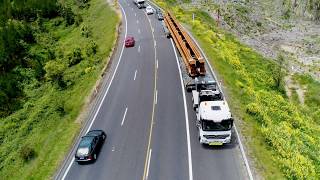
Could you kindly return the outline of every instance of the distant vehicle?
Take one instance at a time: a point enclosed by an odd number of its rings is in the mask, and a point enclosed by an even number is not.
[[[164,18],[162,13],[160,9],[156,9],[156,16],[158,20],[164,20]]]
[[[134,37],[130,36],[129,36],[127,38],[126,36],[125,43],[125,47],[133,47],[135,44],[135,42]]]
[[[107,136],[105,132],[101,130],[90,130],[86,135],[82,137],[76,151],[75,158],[75,159],[78,163],[83,162],[93,161],[97,159],[97,155],[100,151],[103,144]]]
[[[139,9],[144,8],[146,7],[145,2],[145,0],[133,0],[134,4],[136,4]]]
[[[146,7],[146,13],[149,15],[154,13],[153,10],[153,9],[150,5]]]

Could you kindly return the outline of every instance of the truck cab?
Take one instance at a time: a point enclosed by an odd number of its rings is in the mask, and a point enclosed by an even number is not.
[[[231,143],[231,131],[233,124],[233,119],[227,103],[227,102],[223,100],[218,101],[202,101],[199,106],[197,110],[197,126],[199,134],[199,140],[201,144],[216,145],[222,145],[226,143]]]
[[[208,78],[195,78],[194,82],[193,84],[189,84],[187,88],[191,88],[192,89],[192,93],[193,107],[195,111],[199,106],[199,104],[203,101],[210,101],[223,100],[223,98],[222,94],[219,89],[216,81],[213,80]]]

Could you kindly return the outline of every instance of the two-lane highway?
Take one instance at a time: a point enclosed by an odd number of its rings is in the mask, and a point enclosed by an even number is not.
[[[143,11],[136,11],[136,7],[131,4],[124,2],[120,2],[123,8],[124,24],[128,24],[125,29],[127,36],[134,36],[136,40],[135,48],[125,48],[119,58],[119,65],[103,102],[94,119],[91,129],[102,129],[107,132],[108,137],[95,163],[84,165],[79,165],[75,162],[72,162],[70,168],[64,171],[62,178],[79,180],[84,179],[141,179],[144,168],[145,153],[148,140],[148,134],[154,101],[155,63],[155,57],[154,42],[151,29],[148,20]]]
[[[65,164],[57,174],[56,179],[85,180],[95,179],[122,180],[172,180],[247,179],[237,143],[223,148],[209,148],[201,146],[197,140],[197,131],[195,125],[195,114],[192,108],[191,98],[185,91],[183,87],[177,59],[178,55],[172,41],[165,37],[161,24],[153,15],[146,15],[145,10],[137,8],[131,0],[119,0],[119,6],[122,11],[123,29],[118,47],[112,62],[110,75],[107,76],[96,105],[91,112],[88,123],[84,128],[84,132],[90,129],[102,129],[107,133],[108,137],[100,153],[96,162],[84,165],[79,165],[73,160],[74,148]],[[134,48],[123,48],[123,41],[125,36],[132,36],[137,40]]]

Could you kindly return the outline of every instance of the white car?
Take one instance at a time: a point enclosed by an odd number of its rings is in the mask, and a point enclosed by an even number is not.
[[[154,13],[153,9],[150,5],[146,7],[146,13],[149,15]]]

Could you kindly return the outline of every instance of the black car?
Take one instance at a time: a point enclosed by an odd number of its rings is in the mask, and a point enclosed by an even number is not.
[[[160,9],[156,9],[156,16],[158,20],[163,20],[164,18],[162,13]]]
[[[106,138],[107,137],[105,132],[101,130],[90,130],[86,135],[81,138],[80,142],[76,151],[75,158],[76,161],[78,162],[82,162],[93,161],[97,159],[97,154],[99,153],[102,146]]]

